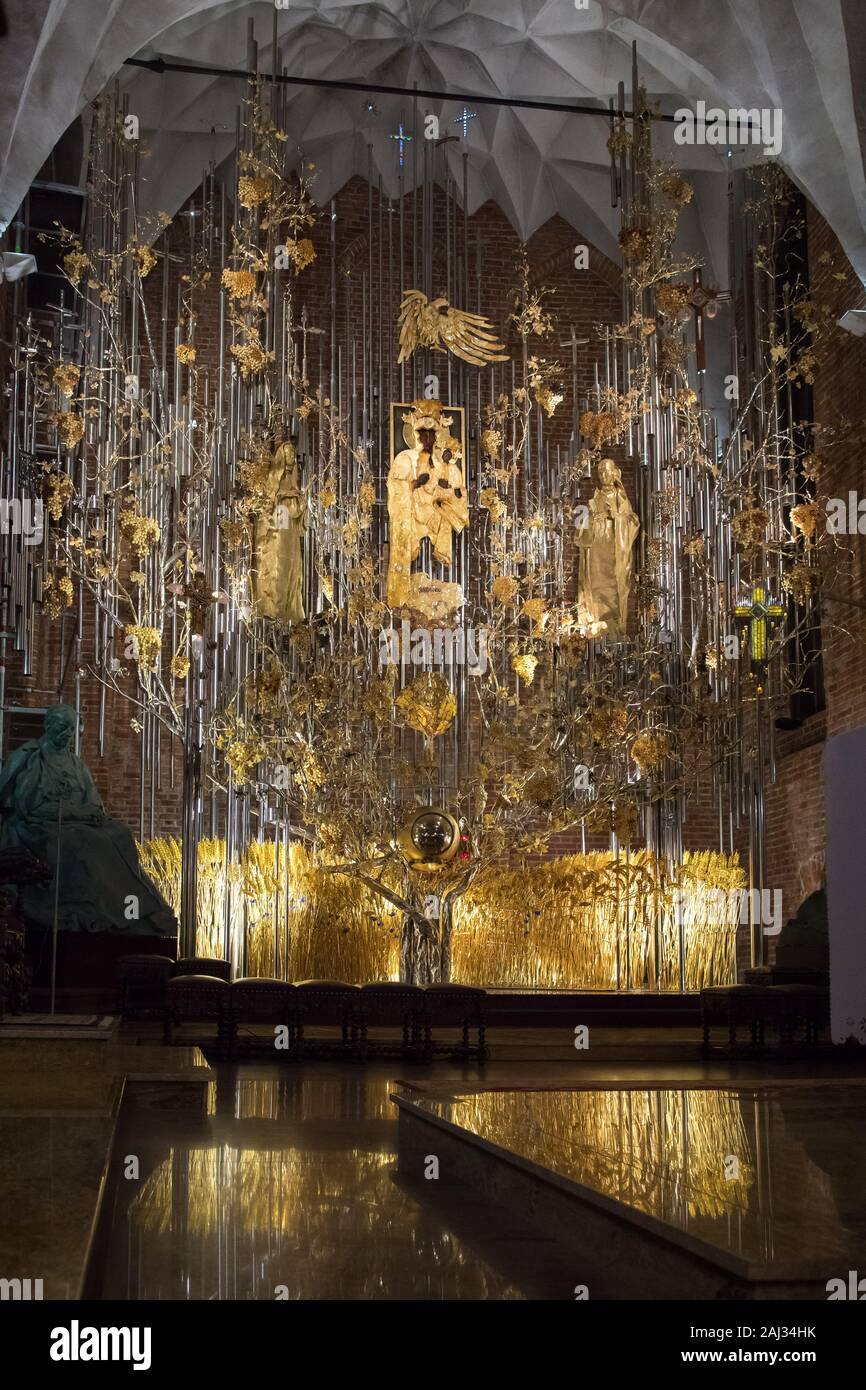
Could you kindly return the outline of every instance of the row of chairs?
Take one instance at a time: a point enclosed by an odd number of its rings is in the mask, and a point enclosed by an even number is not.
[[[733,985],[707,987],[700,992],[704,1052],[709,1049],[713,1025],[720,1025],[727,1029],[727,1047],[732,1050],[737,1046],[737,1032],[740,1027],[748,1028],[752,1047],[764,1046],[767,1026],[774,1030],[781,1044],[791,1045],[801,1030],[806,1044],[815,1046],[821,1033],[829,1024],[829,986],[804,983],[776,984],[756,984],[747,982]]]
[[[218,1049],[223,1056],[236,1057],[245,1045],[262,1045],[262,1035],[244,1034],[244,1028],[271,1027],[282,1045],[277,1056],[300,1059],[312,1052],[332,1051],[335,1042],[309,1036],[311,1027],[340,1029],[336,1049],[342,1054],[363,1062],[372,1047],[378,1051],[393,1047],[393,1042],[369,1039],[369,1029],[399,1029],[399,1051],[406,1059],[430,1060],[435,1053],[455,1052],[463,1059],[486,1060],[484,989],[454,984],[419,987],[387,982],[358,986],[339,981],[312,980],[293,984],[274,979],[253,977],[232,980],[230,962],[199,958],[173,962],[166,980],[164,1023],[166,1042],[181,1041],[179,1030],[189,1024],[207,1023],[215,1027]],[[434,1033],[441,1029],[458,1030],[460,1041],[435,1040]]]
[[[203,957],[175,958],[157,953],[140,953],[121,956],[118,961],[117,988],[117,1008],[122,1018],[148,1014],[163,1017],[167,1000],[168,983],[172,977],[199,974],[213,975],[228,982],[231,978],[232,968],[230,962]]]

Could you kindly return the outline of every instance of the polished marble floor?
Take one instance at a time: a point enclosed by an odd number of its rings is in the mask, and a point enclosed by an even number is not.
[[[576,1188],[612,1200],[627,1210],[650,1218],[675,1240],[679,1236],[733,1258],[738,1266],[783,1279],[814,1279],[817,1283],[866,1265],[866,1186],[862,1160],[866,1147],[866,1084],[844,1077],[817,1082],[804,1078],[708,1087],[665,1086],[567,1090],[546,1088],[496,1089],[408,1088],[405,1094],[414,1107],[443,1119],[462,1133],[565,1179]]]
[[[401,1065],[381,1060],[362,1067],[328,1061],[283,1068],[253,1063],[217,1067],[204,1126],[188,1114],[123,1107],[106,1200],[98,1292],[107,1299],[375,1299],[457,1300],[574,1298],[574,1253],[521,1215],[467,1187],[408,1179],[397,1173],[397,1121],[390,1095],[400,1088]],[[790,1227],[779,1215],[801,1208],[804,1237],[822,1258],[842,1259],[863,1246],[864,1199],[856,1180],[866,1134],[866,1087],[844,1078],[824,1086],[804,1075],[791,1087],[783,1068],[774,1091],[748,1086],[748,1076],[767,1069],[743,1067],[733,1084],[731,1068],[716,1066],[598,1065],[581,1072],[581,1085],[600,1089],[574,1091],[573,1067],[552,1063],[491,1065],[484,1073],[456,1066],[414,1070],[409,1081],[417,1097],[503,1145],[544,1154],[547,1162],[708,1239],[751,1254],[787,1255]],[[616,1269],[598,1273],[599,1295],[617,1297]],[[738,1162],[735,1178],[725,1177],[723,1164],[732,1155]],[[138,1158],[138,1176],[123,1176],[130,1155]]]
[[[346,1067],[330,1062],[277,1071],[274,1066],[219,1068],[204,1128],[179,1115],[124,1111],[117,1143],[114,1179],[107,1201],[102,1297],[125,1299],[176,1299],[473,1300],[551,1297],[567,1286],[567,1274],[556,1265],[564,1257],[528,1227],[518,1227],[468,1194],[454,1194],[444,1213],[396,1175],[396,1119],[389,1096],[394,1084],[393,1067]],[[140,1160],[140,1178],[124,1181],[120,1167],[131,1153]],[[543,1269],[532,1272],[540,1255]]]

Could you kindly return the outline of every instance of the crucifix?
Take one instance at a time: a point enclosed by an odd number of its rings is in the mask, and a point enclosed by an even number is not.
[[[478,114],[469,111],[468,107],[464,105],[461,115],[456,118],[452,123],[457,124],[462,126],[463,137],[466,138],[468,134],[468,124],[471,119],[475,119]]]
[[[404,165],[404,146],[407,142],[411,142],[413,137],[404,132],[402,118],[397,133],[393,133],[389,134],[389,138],[398,142],[399,150],[399,163],[401,170]]]
[[[752,588],[750,597],[741,601],[734,610],[737,616],[748,621],[750,632],[750,651],[753,662],[764,662],[767,658],[767,646],[768,622],[777,621],[785,616],[786,610],[784,606],[767,599],[766,591],[762,585],[757,585]]]
[[[305,388],[309,383],[307,371],[308,357],[308,335],[315,335],[324,336],[326,330],[313,326],[308,323],[307,309],[305,304],[301,314],[301,320],[299,324],[289,324],[289,334],[300,333],[302,338],[300,381]],[[297,350],[292,345],[290,363],[294,361]]]
[[[188,578],[166,586],[167,591],[173,594],[187,610],[189,624],[190,654],[194,663],[199,663],[204,655],[207,624],[210,608],[214,605],[229,603],[230,596],[226,591],[214,590],[203,571],[196,570]]]
[[[703,284],[701,268],[696,268],[693,273],[693,282],[688,301],[694,312],[695,326],[696,365],[699,373],[706,371],[705,332],[704,334],[704,315],[714,318],[716,310],[715,306],[721,291],[716,287],[707,286]]]

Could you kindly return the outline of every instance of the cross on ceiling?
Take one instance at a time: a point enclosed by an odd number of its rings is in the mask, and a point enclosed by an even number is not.
[[[469,111],[468,107],[464,105],[461,115],[456,118],[452,123],[461,125],[464,138],[468,136],[468,124],[471,119],[475,119],[477,114]]]
[[[413,137],[405,133],[401,119],[398,132],[389,134],[389,138],[397,141],[399,146],[399,164],[402,169],[404,163],[404,144],[412,141]]]

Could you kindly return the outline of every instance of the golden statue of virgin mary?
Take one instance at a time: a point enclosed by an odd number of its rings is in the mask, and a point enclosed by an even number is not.
[[[469,519],[465,481],[460,461],[460,443],[449,434],[453,422],[440,401],[417,401],[402,418],[405,448],[394,456],[387,480],[390,540],[386,601],[391,608],[414,607],[437,617],[430,606],[455,610],[463,599],[458,586],[412,574],[412,565],[419,557],[422,539],[429,538],[435,560],[449,568],[453,557],[453,537],[464,529]]]
[[[254,540],[254,571],[253,594],[259,616],[270,618],[284,625],[303,622],[305,615],[303,600],[303,563],[302,542],[307,530],[307,508],[300,480],[300,467],[294,442],[286,437],[284,427],[277,425],[276,445],[267,474],[268,505],[256,518]]]
[[[620,470],[613,459],[605,458],[598,465],[598,484],[588,505],[589,523],[578,532],[579,561],[578,604],[586,608],[595,620],[606,624],[606,635],[621,640],[626,634],[628,606],[632,580],[634,542],[640,529],[640,523],[630,503],[621,479]]]

